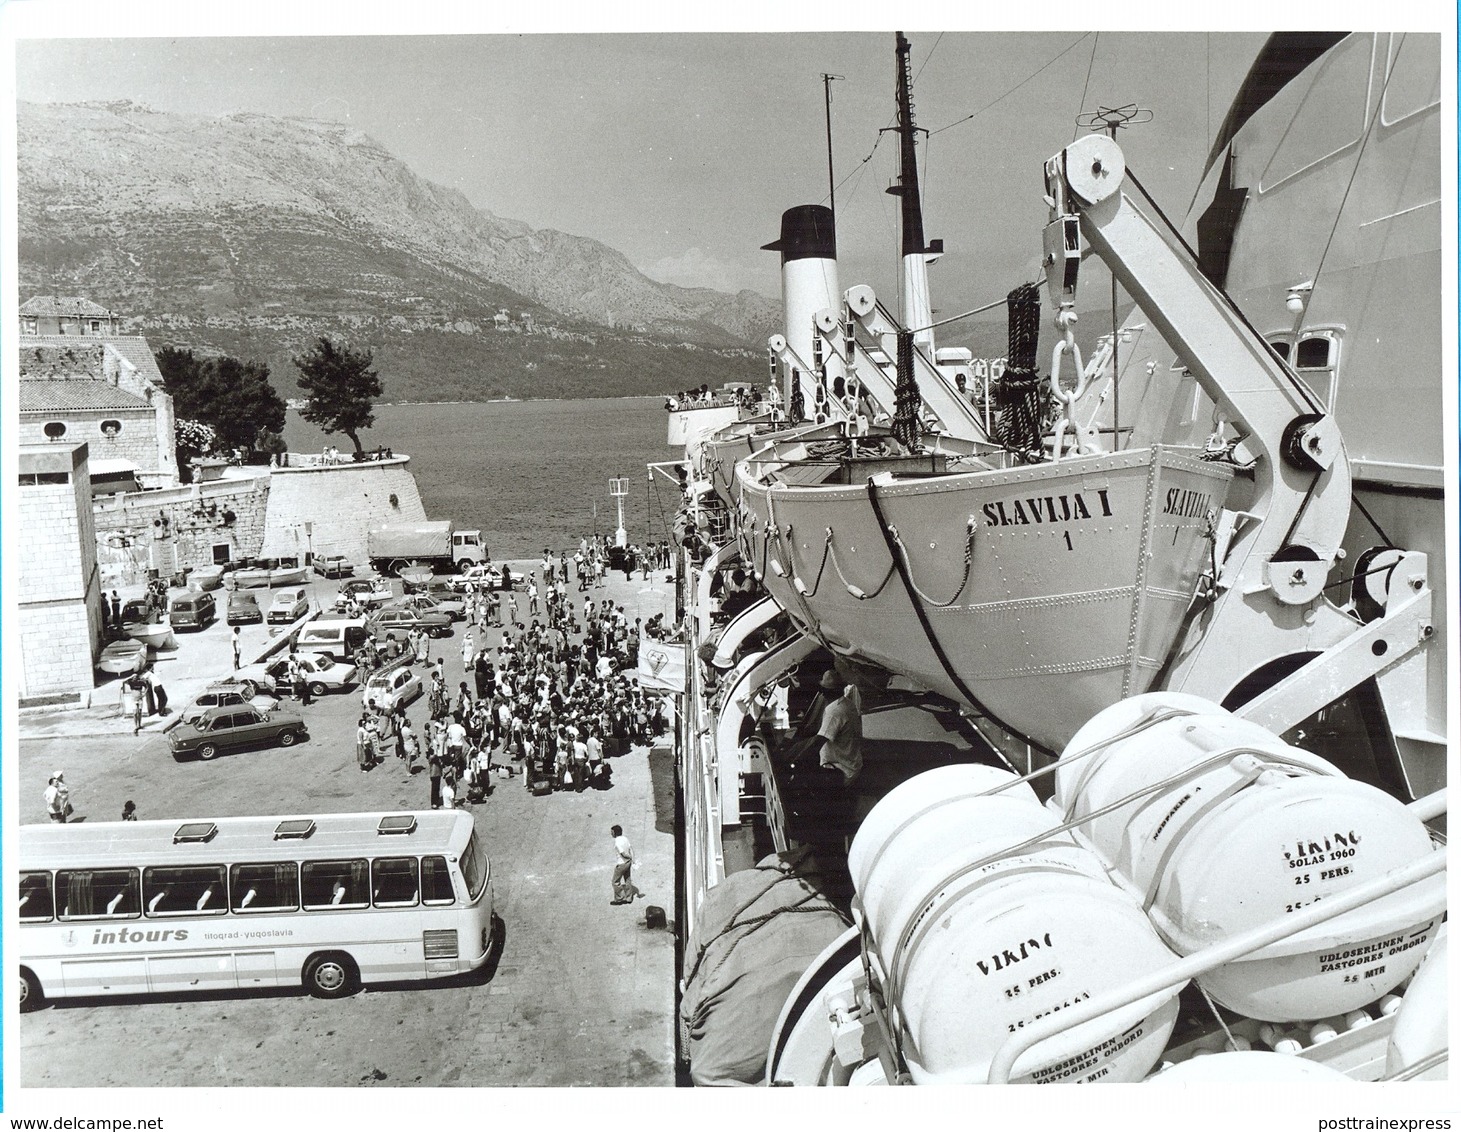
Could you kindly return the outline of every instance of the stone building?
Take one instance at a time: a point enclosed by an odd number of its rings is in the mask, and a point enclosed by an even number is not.
[[[18,337],[20,436],[21,444],[88,444],[91,470],[103,489],[174,487],[179,481],[175,452],[173,405],[146,338],[119,334],[119,316],[85,300],[39,297],[26,302],[21,311],[95,308],[98,318],[22,313],[23,333]],[[75,329],[78,318],[86,329]]]
[[[78,693],[93,687],[93,662],[102,641],[101,596],[86,442],[22,445],[18,450],[19,484],[15,521],[6,530],[6,553],[18,563],[18,581],[13,623],[7,622],[7,630],[16,641],[21,699]]]
[[[36,296],[21,305],[18,310],[22,335],[104,337],[113,337],[122,334],[122,317],[102,306],[83,297]]]

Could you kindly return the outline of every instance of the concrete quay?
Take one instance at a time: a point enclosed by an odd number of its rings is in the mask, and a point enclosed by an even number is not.
[[[505,928],[499,957],[485,970],[463,979],[372,987],[341,1001],[316,1000],[295,989],[202,996],[170,995],[61,1001],[22,1017],[17,1031],[22,1089],[126,1085],[555,1086],[673,1085],[674,940],[670,930],[646,927],[647,905],[674,912],[673,767],[669,750],[638,747],[612,761],[611,788],[532,797],[520,777],[496,780],[490,797],[470,809],[491,858],[497,909]],[[206,763],[173,761],[158,718],[135,737],[102,686],[89,709],[25,712],[20,720],[19,812],[22,824],[46,821],[42,795],[50,771],[64,768],[78,820],[114,821],[129,798],[144,819],[426,808],[429,782],[393,758],[365,774],[356,765],[353,736],[360,703],[357,687],[302,707],[311,739],[291,747],[235,752]],[[198,634],[179,634],[175,657],[158,664],[173,707],[232,666],[229,633],[221,622]],[[673,601],[662,572],[647,582],[637,572],[631,582],[619,574],[591,593],[647,617]],[[636,850],[635,883],[647,896],[631,906],[610,906],[610,876],[615,856],[608,827],[621,824]],[[445,655],[450,686],[461,679],[461,624],[450,637],[432,642],[432,656]],[[267,647],[268,630],[249,626],[244,654]],[[311,588],[328,605],[339,583],[319,580]],[[407,710],[418,727],[427,715],[424,700]],[[583,604],[573,581],[569,596]]]

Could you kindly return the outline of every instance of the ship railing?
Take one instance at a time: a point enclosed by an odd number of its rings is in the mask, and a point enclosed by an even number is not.
[[[1083,1024],[1126,1007],[1146,997],[1179,989],[1191,980],[1228,963],[1242,959],[1270,945],[1442,873],[1446,868],[1446,849],[1442,848],[1352,889],[1284,916],[1281,920],[1250,929],[1151,972],[1144,977],[1035,1021],[1007,1039],[996,1052],[986,1077],[990,1084],[1008,1083],[1017,1059],[1036,1045]],[[1429,802],[1434,796],[1419,801]]]

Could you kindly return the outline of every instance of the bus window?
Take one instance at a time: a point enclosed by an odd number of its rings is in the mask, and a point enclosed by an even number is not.
[[[280,863],[243,864],[232,866],[231,873],[232,911],[237,912],[267,912],[294,911],[299,907],[298,892],[298,866],[293,862]]]
[[[481,851],[474,832],[469,838],[461,859],[461,867],[470,898],[474,900],[481,895],[487,879],[488,865],[485,855]]]
[[[305,909],[325,909],[333,907],[367,907],[369,903],[369,862],[363,858],[355,860],[306,862],[301,869],[302,904]]]
[[[438,856],[429,856],[422,859],[422,902],[429,905],[447,905],[455,902],[450,873],[445,858]]]
[[[138,872],[134,869],[96,869],[92,870],[61,870],[56,873],[55,893],[61,919],[108,918],[134,918],[140,915]]]
[[[225,874],[224,867],[220,866],[150,867],[143,871],[143,900],[147,916],[190,915],[220,915],[227,911],[224,895]]]
[[[376,859],[372,862],[373,884],[373,903],[379,907],[392,907],[413,906],[417,903],[419,889],[416,857]]]
[[[19,918],[23,921],[41,921],[53,919],[54,914],[54,903],[52,897],[50,873],[45,872],[21,873],[20,883]]]

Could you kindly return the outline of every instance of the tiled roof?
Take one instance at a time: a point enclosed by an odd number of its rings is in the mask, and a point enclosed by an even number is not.
[[[160,388],[166,388],[166,383],[157,366],[154,354],[145,337],[139,336],[119,336],[106,338],[104,342],[137,368],[139,376]]]
[[[22,367],[25,361],[23,350],[30,348],[64,348],[80,353],[106,346],[135,367],[140,377],[161,389],[166,389],[166,382],[157,367],[155,357],[145,337],[137,335],[23,335],[16,339],[22,352]]]
[[[86,298],[77,296],[35,296],[20,306],[18,313],[22,316],[32,316],[116,317],[112,311]]]
[[[60,412],[82,410],[128,409],[152,409],[151,405],[143,398],[121,389],[107,381],[81,378],[56,380],[23,380],[19,382],[19,407],[21,412]]]

